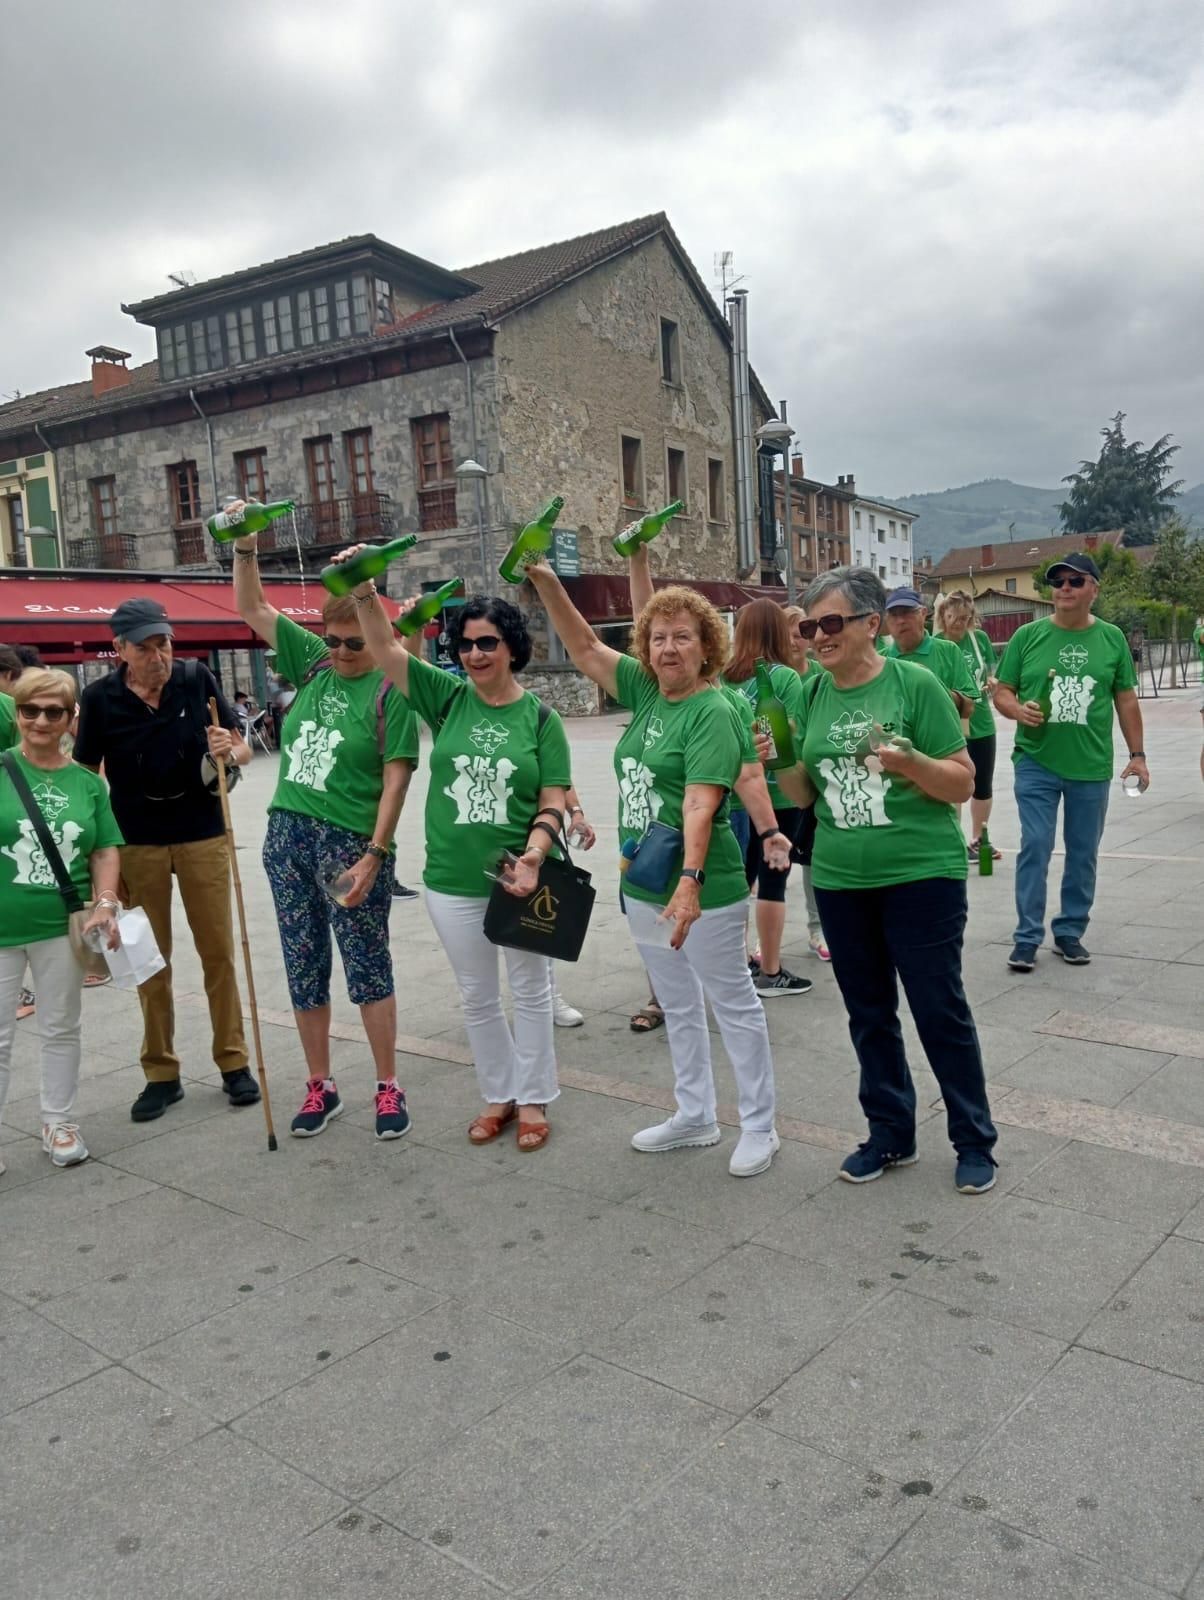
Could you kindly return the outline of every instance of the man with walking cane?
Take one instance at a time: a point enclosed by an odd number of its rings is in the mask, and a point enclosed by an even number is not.
[[[145,1024],[141,1058],[148,1083],[131,1108],[132,1121],[152,1121],[184,1097],[174,1045],[174,1004],[170,959],[172,947],[172,883],[175,878],[202,966],[212,1028],[212,1054],[232,1106],[257,1103],[260,1092],[250,1072],[235,968],[229,869],[223,815],[211,764],[220,761],[236,768],[249,762],[252,754],[238,730],[238,719],[203,663],[173,660],[172,628],[163,605],[149,597],[124,600],[111,619],[120,666],[83,691],[74,759],[95,771],[104,763],[113,809],[126,844],[121,848],[121,872],[127,902],[143,907],[167,965],[138,989]],[[209,726],[209,697],[216,697],[221,727]]]

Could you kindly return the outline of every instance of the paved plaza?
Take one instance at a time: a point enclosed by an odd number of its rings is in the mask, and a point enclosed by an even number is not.
[[[559,969],[563,994],[588,1020],[557,1036],[564,1085],[547,1150],[524,1156],[510,1138],[473,1150],[464,1135],[479,1103],[448,968],[419,901],[391,911],[401,1022],[399,1069],[415,1124],[403,1142],[373,1140],[370,1058],[337,977],[335,1068],[348,1113],[314,1141],[286,1137],[304,1079],[259,852],[276,758],[260,758],[233,798],[279,1151],[269,1154],[260,1109],[230,1110],[213,1071],[198,967],[177,914],[177,1017],[187,1097],[156,1123],[133,1125],[127,1111],[141,1085],[137,997],[105,989],[85,994],[81,1126],[94,1158],[80,1169],[52,1172],[37,1139],[36,1023],[22,1022],[0,1149],[0,1541],[4,1591],[23,1600],[242,1600],[481,1600],[512,1593],[552,1600],[893,1600],[1204,1599],[1204,816],[1198,691],[1144,703],[1154,788],[1138,801],[1114,790],[1087,968],[1066,969],[1046,946],[1031,977],[1008,973],[1017,822],[1010,794],[1010,724],[1000,723],[1000,795],[991,832],[1006,852],[992,879],[973,878],[965,968],[1001,1132],[999,1185],[983,1198],[957,1194],[935,1085],[907,1023],[922,1108],[919,1165],[858,1189],[835,1180],[839,1159],[862,1137],[853,1058],[832,972],[809,957],[797,883],[784,959],[816,983],[811,996],[770,1002],[783,1146],[768,1175],[731,1180],[733,1083],[717,1043],[725,1141],[716,1149],[644,1157],[628,1138],[672,1103],[665,1032],[637,1038],[627,1024],[647,989],[617,909],[612,748],[618,720],[571,724],[577,782],[598,830],[595,921],[580,965]],[[401,826],[400,876],[420,881],[422,773]]]

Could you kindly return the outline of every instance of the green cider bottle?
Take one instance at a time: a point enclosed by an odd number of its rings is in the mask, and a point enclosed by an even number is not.
[[[992,876],[994,869],[994,854],[985,823],[980,833],[978,848],[978,871],[980,876]]]
[[[524,581],[524,568],[528,562],[536,560],[551,548],[557,519],[564,505],[563,497],[555,496],[548,503],[538,517],[523,527],[500,564],[499,574],[507,583],[520,584]]]
[[[624,528],[613,540],[613,547],[619,555],[626,558],[634,554],[641,544],[648,543],[662,532],[672,518],[684,510],[684,501],[677,499],[660,511],[648,515]]]
[[[406,534],[383,545],[366,545],[354,556],[343,562],[329,564],[320,573],[320,580],[330,593],[337,596],[347,595],[357,586],[382,574],[391,562],[406,554],[417,542],[417,534]]]
[[[445,583],[435,590],[422,597],[410,612],[398,618],[394,625],[398,633],[409,638],[438,617],[448,600],[463,589],[463,580],[457,577]]]
[[[785,707],[774,691],[769,669],[764,661],[757,661],[756,668],[757,697],[755,703],[755,717],[761,733],[768,733],[773,747],[771,756],[765,763],[766,771],[774,771],[793,766],[796,760],[789,718]]]
[[[240,510],[219,512],[209,518],[206,524],[208,532],[219,543],[229,542],[241,537],[261,532],[274,520],[293,511],[294,503],[288,500],[264,504],[254,501],[247,501]]]
[[[1050,668],[1046,680],[1042,686],[1037,702],[1042,714],[1042,723],[1037,727],[1027,731],[1039,737],[1050,724],[1052,716],[1052,695],[1053,683],[1056,676],[1056,668]]]

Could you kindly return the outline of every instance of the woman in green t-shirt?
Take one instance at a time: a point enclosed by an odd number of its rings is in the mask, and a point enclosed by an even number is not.
[[[970,716],[966,748],[974,767],[974,787],[970,803],[971,833],[968,851],[970,859],[976,860],[981,840],[992,810],[993,778],[996,756],[996,737],[992,695],[996,686],[994,646],[981,627],[973,597],[961,590],[937,597],[933,614],[934,635],[946,637],[960,649],[979,697]],[[991,846],[994,859],[1001,859],[1002,852]]]
[[[56,1167],[84,1162],[89,1154],[72,1115],[79,1080],[82,970],[70,943],[68,908],[28,810],[8,769],[0,769],[0,1112],[8,1093],[18,991],[28,961],[38,996],[38,1017],[42,1032],[41,1081],[42,1147]],[[13,687],[20,742],[6,756],[26,785],[81,901],[94,901],[84,929],[101,929],[112,947],[118,944],[117,925],[120,835],[103,780],[61,753],[60,745],[78,706],[75,681],[65,672],[32,668]]]
[[[525,1153],[542,1149],[550,1135],[546,1108],[558,1095],[551,964],[546,956],[492,944],[483,931],[484,914],[495,877],[516,897],[528,897],[537,887],[540,866],[562,827],[571,775],[568,745],[561,720],[517,680],[531,658],[531,640],[519,609],[498,597],[472,596],[452,614],[448,643],[465,676],[445,672],[406,650],[368,584],[353,590],[369,650],[433,735],[425,816],[427,850],[424,881],[427,910],[452,967],[460,993],[465,1025],[485,1108],[467,1130],[472,1144],[488,1144],[517,1118],[516,1146]],[[513,1034],[506,1020],[501,997],[499,957],[504,958],[514,1006]],[[404,614],[419,597],[403,603]]]
[[[296,1137],[315,1137],[345,1109],[330,1069],[332,933],[340,948],[350,1001],[358,1006],[375,1067],[375,1130],[378,1140],[396,1140],[410,1130],[405,1094],[396,1080],[396,1004],[388,922],[392,899],[393,838],[418,754],[417,728],[412,713],[383,677],[366,648],[356,604],[347,597],[325,597],[322,637],[317,637],[267,603],[257,565],[255,534],[235,540],[234,583],[236,605],[242,618],[276,653],[277,673],[298,687],[282,724],[280,767],[262,853],[275,907],[291,1001],[306,1064],[306,1092],[289,1131]]]
[[[741,852],[728,820],[728,797],[741,771],[743,749],[738,719],[726,696],[710,686],[726,665],[727,636],[718,613],[696,592],[676,585],[657,592],[636,618],[631,656],[605,646],[572,602],[550,566],[540,561],[526,570],[575,666],[633,713],[614,753],[620,794],[619,829],[625,915],[666,1020],[678,1110],[669,1120],[634,1135],[634,1148],[648,1152],[714,1145],[720,1141],[705,1005],[710,1002],[736,1077],[742,1132],[728,1168],[735,1177],[766,1171],[780,1143],[774,1127],[773,1067],[763,1009],[752,984],[745,953],[748,891]]]
[[[996,1131],[990,1117],[980,1047],[960,976],[966,913],[966,852],[954,807],[970,795],[973,771],[951,696],[935,675],[906,660],[884,657],[875,649],[887,599],[879,577],[862,568],[836,568],[817,577],[804,594],[805,632],[824,671],[805,692],[801,767],[778,774],[782,789],[802,804],[815,800],[818,827],[812,866],[820,911],[861,1069],[860,1098],[871,1136],[841,1164],[841,1177],[856,1183],[878,1178],[887,1168],[915,1162],[915,1087],[906,1060],[898,1012],[897,980],[901,980],[926,1054],[945,1100],[950,1138],[957,1153],[956,1187],[973,1194],[994,1186]]]

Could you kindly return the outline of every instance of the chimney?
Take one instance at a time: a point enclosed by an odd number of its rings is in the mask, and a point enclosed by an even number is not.
[[[1092,533],[1086,535],[1083,540],[1084,548],[1089,551],[1097,549],[1099,545],[1099,533]]]
[[[804,461],[801,454],[793,454],[791,462],[791,476],[804,477]]]
[[[844,485],[850,494],[856,494],[855,478],[853,474],[848,474],[842,481]]]
[[[981,567],[985,569],[995,566],[995,554],[993,545],[989,544],[984,544],[981,548]]]
[[[98,398],[107,392],[127,386],[131,381],[132,375],[125,364],[132,353],[112,347],[99,345],[84,352],[92,359],[92,395]]]

